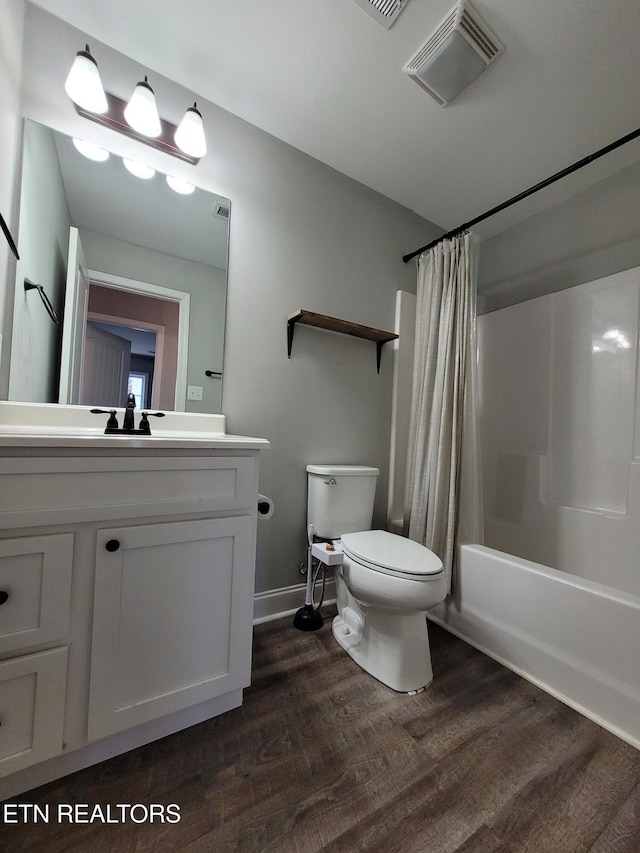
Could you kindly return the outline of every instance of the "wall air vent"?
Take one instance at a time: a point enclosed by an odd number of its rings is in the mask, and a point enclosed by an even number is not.
[[[228,220],[230,215],[230,210],[229,206],[221,203],[216,203],[213,208],[212,215],[223,219]]]
[[[409,1],[410,0],[353,0],[357,5],[366,12],[384,28],[389,29],[395,21]]]
[[[504,51],[504,47],[467,0],[462,0],[445,18],[426,42],[407,64],[403,70],[441,105],[447,105],[488,67]]]

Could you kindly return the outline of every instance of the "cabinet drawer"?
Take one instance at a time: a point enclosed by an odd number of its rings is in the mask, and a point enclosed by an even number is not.
[[[68,633],[69,623],[73,546],[73,533],[0,540],[0,622],[0,654],[46,643],[63,640]]]
[[[256,499],[257,487],[256,461],[252,456],[240,457],[207,456],[187,457],[146,456],[18,458],[0,459],[0,475],[3,487],[0,493],[0,525],[5,528],[26,526],[201,512],[213,512],[251,508]]]
[[[61,753],[62,747],[67,661],[67,648],[63,647],[31,655],[26,655],[0,663],[0,776],[4,776]]]

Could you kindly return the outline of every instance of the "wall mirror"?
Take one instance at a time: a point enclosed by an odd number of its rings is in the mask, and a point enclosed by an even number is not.
[[[134,391],[139,407],[217,413],[221,410],[230,200],[196,188],[187,194],[172,189],[163,173],[141,178],[132,172],[145,170],[142,164],[127,164],[115,153],[98,162],[84,155],[72,138],[26,119],[24,130],[23,163],[18,237],[20,257],[18,261],[12,324],[8,399],[18,401],[77,403],[105,407],[123,405],[127,391]],[[25,290],[24,278],[41,286],[61,320],[56,326],[34,289]]]

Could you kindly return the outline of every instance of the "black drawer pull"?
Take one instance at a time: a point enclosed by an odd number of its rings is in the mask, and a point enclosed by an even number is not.
[[[0,592],[0,605],[4,604],[9,598],[9,593],[3,590],[1,591]]]
[[[115,552],[120,548],[120,544],[119,540],[115,539],[111,539],[106,542],[105,547],[108,552]]]

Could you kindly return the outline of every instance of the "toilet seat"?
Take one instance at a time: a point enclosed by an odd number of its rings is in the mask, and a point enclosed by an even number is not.
[[[341,539],[344,553],[366,567],[379,572],[420,581],[430,581],[440,576],[443,570],[442,562],[437,556],[423,545],[398,535],[382,530],[372,530],[354,533],[344,534]]]

